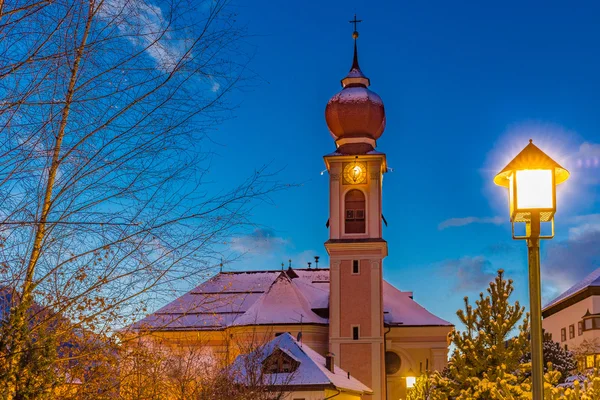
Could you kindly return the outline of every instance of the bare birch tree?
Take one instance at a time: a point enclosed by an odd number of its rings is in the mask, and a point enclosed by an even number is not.
[[[156,300],[164,289],[176,285],[179,280],[198,276],[217,263],[219,249],[235,229],[247,223],[247,212],[252,202],[278,187],[262,168],[235,187],[209,182],[210,153],[205,144],[207,132],[229,114],[226,96],[244,76],[243,30],[238,28],[227,0],[14,0],[7,3],[0,0],[0,285],[12,291],[11,307],[4,316],[0,338],[0,391],[2,399],[15,399],[27,384],[29,347],[59,344],[77,328],[99,333],[127,324],[144,312],[148,301]],[[56,324],[56,319],[67,319],[69,324]],[[50,341],[37,340],[50,333]]]

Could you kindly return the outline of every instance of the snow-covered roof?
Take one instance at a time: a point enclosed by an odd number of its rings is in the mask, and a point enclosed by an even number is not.
[[[554,299],[544,306],[544,310],[549,308],[581,292],[590,287],[600,287],[600,267],[591,273],[582,280],[578,282]]]
[[[383,285],[384,309],[384,322],[389,325],[396,326],[450,326],[451,323],[440,318],[431,313],[412,299],[412,292],[402,292],[384,280]]]
[[[301,344],[287,332],[278,336],[263,346],[248,354],[238,356],[233,364],[233,369],[239,374],[238,378],[240,383],[244,383],[244,378],[248,373],[248,368],[260,368],[261,363],[278,349],[282,351],[299,363],[294,372],[285,373],[265,374],[264,379],[269,385],[310,386],[334,387],[342,390],[363,393],[372,393],[371,389],[336,365],[333,373],[327,369],[325,358],[305,344]]]
[[[285,271],[262,271],[222,272],[130,327],[136,329],[165,330],[218,330],[229,326],[250,325],[299,324],[301,320],[303,324],[328,324],[326,311],[329,305],[329,269],[297,269]],[[410,292],[403,292],[384,281],[383,291],[384,303],[384,320],[386,324],[394,326],[452,326],[449,322],[435,316],[413,300]]]
[[[254,325],[277,324],[297,324],[301,322],[311,324],[327,324],[328,320],[320,317],[311,310],[311,305],[307,299],[288,276],[284,271],[276,279],[267,291],[257,299],[255,303],[243,314],[232,323],[232,325]]]

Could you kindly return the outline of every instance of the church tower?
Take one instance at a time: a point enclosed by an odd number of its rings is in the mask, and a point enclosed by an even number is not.
[[[329,239],[325,244],[330,260],[330,300],[329,347],[339,365],[373,390],[372,400],[382,400],[386,399],[382,284],[383,286],[382,261],[387,254],[387,243],[382,237],[382,178],[387,169],[385,154],[375,150],[377,140],[383,133],[385,126],[385,113],[382,100],[377,94],[368,89],[370,82],[359,67],[356,41],[358,37],[355,20],[353,63],[349,73],[341,82],[343,89],[329,100],[325,111],[327,124],[336,144],[336,151],[324,157],[330,180],[330,198]]]

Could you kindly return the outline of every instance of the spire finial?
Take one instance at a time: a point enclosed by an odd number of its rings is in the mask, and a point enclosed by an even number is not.
[[[358,65],[357,44],[357,39],[359,35],[358,31],[357,30],[357,24],[363,21],[361,20],[357,20],[356,13],[353,20],[349,21],[350,24],[351,22],[354,26],[354,30],[352,36],[354,40],[354,53],[353,62],[351,70],[354,69],[360,70],[359,63]]]
[[[357,30],[357,24],[363,21],[361,20],[357,20],[357,17],[355,13],[354,15],[354,19],[350,21],[348,21],[354,25],[354,30],[353,35],[352,35],[355,40],[358,38],[359,34]]]

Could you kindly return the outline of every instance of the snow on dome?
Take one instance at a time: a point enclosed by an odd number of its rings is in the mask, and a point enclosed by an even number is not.
[[[386,122],[384,105],[380,97],[374,92],[368,89],[371,81],[364,75],[359,66],[357,48],[355,39],[354,48],[354,57],[352,66],[348,74],[342,81],[343,89],[328,101],[325,112],[326,121],[330,132],[342,154],[363,154],[374,149],[376,144],[376,140],[381,136],[385,128]]]
[[[377,140],[382,134],[386,125],[385,111],[382,99],[374,92],[363,86],[354,86],[352,87],[347,87],[332,97],[327,104],[325,112],[326,121],[331,134],[336,141],[346,138],[351,138],[362,137],[373,140]]]
[[[353,67],[350,71],[346,77],[347,78],[365,78],[364,74],[362,72],[359,68]]]
[[[361,87],[349,87],[334,95],[330,100],[330,102],[347,103],[360,103],[371,102],[383,106],[383,102],[378,94],[368,89]]]

